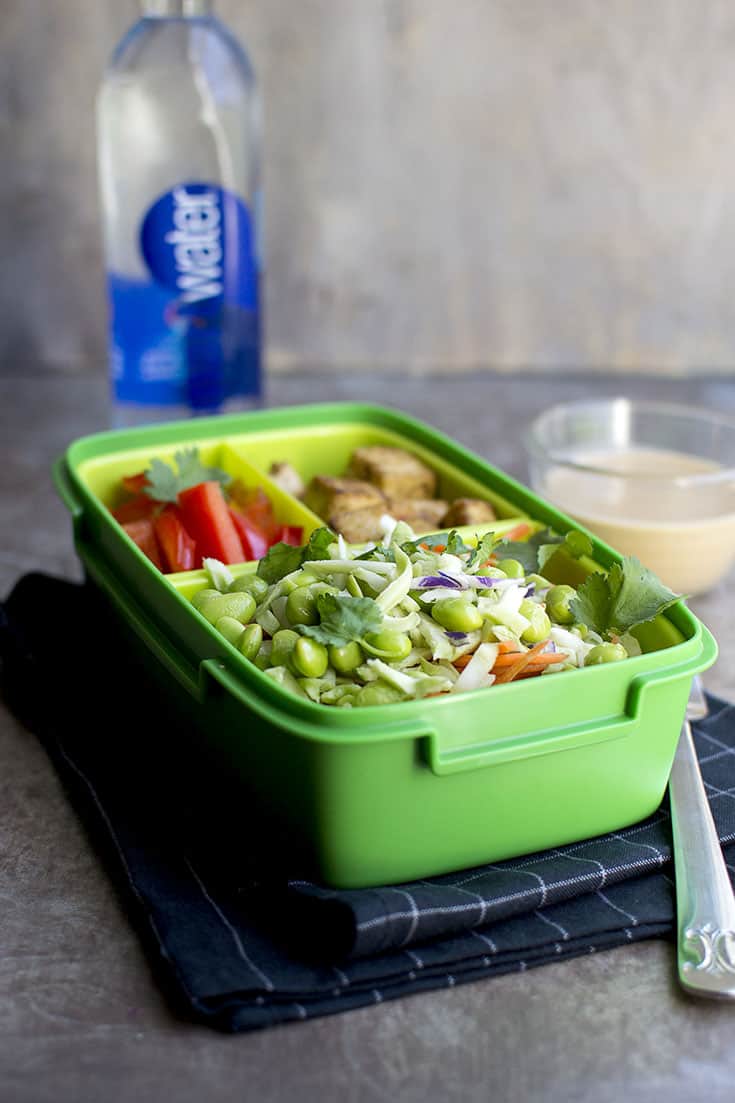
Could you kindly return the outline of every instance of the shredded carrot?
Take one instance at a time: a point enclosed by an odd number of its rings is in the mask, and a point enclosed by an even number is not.
[[[526,523],[521,523],[502,535],[503,540],[520,540],[531,533],[531,526]]]
[[[469,663],[473,657],[473,653],[465,653],[452,662],[454,667],[459,670],[463,670]]]
[[[514,642],[505,640],[498,643],[499,654],[512,653],[517,654],[521,653]]]
[[[539,667],[560,663],[565,661],[567,655],[559,652],[553,652],[551,653],[544,653],[536,655],[531,665]],[[511,652],[503,655],[498,655],[495,663],[493,669],[506,669],[512,666],[518,659],[520,654],[526,655],[526,653]]]
[[[537,656],[539,656],[544,647],[548,645],[548,640],[544,640],[517,658],[513,664],[501,670],[497,676],[495,684],[503,684],[511,681],[518,675],[534,662]]]

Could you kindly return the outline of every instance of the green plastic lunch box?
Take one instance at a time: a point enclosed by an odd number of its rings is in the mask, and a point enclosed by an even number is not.
[[[255,810],[281,844],[288,867],[335,887],[359,887],[408,881],[548,848],[624,827],[653,813],[664,795],[693,675],[711,665],[718,653],[713,638],[681,601],[638,631],[644,654],[627,660],[453,695],[364,708],[334,708],[296,697],[247,661],[191,604],[191,597],[208,582],[204,571],[162,575],[134,544],[108,511],[117,504],[121,476],[141,470],[156,456],[166,460],[183,447],[197,445],[203,459],[252,486],[263,486],[283,523],[302,526],[305,537],[324,521],[269,480],[272,462],[288,460],[306,481],[316,474],[343,475],[355,447],[372,444],[396,445],[415,453],[437,471],[441,497],[474,496],[490,500],[499,519],[491,528],[499,534],[528,519],[564,532],[577,525],[517,482],[431,427],[391,409],[357,404],[331,404],[288,408],[102,433],[76,440],[54,466],[55,484],[72,515],[75,545],[86,572],[177,706],[190,717],[205,760],[217,764],[249,810]],[[594,561],[572,561],[559,551],[544,569],[553,581],[579,581],[579,573],[609,566],[620,557],[593,536]],[[255,563],[234,567],[235,574],[255,570]]]

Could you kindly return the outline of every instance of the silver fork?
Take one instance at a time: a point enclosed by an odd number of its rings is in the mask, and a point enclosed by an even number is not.
[[[735,898],[708,803],[691,733],[690,721],[704,718],[708,711],[700,680],[695,676],[669,782],[677,904],[677,950],[679,979],[684,989],[695,995],[723,999],[735,999]]]

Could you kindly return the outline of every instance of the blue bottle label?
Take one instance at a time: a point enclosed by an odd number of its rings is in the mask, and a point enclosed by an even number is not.
[[[150,278],[138,279],[110,272],[112,367],[114,392],[118,401],[154,405],[183,405],[197,412],[216,411],[231,397],[256,398],[260,393],[259,275],[251,214],[241,198],[219,186],[197,182],[181,184],[157,199],[141,221],[140,248]]]

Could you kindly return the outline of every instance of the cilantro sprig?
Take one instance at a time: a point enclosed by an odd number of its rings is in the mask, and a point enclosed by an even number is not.
[[[326,645],[342,646],[353,640],[360,640],[367,634],[379,630],[383,620],[383,612],[373,598],[326,593],[318,594],[316,603],[321,623],[317,625],[301,625],[300,632]]]
[[[329,559],[329,546],[338,539],[332,530],[325,526],[316,530],[312,533],[306,546],[298,548],[280,541],[272,546],[258,564],[257,575],[269,584],[273,584],[300,568],[305,561]]]
[[[647,568],[636,557],[626,557],[621,564],[614,564],[606,576],[598,573],[591,574],[579,587],[576,596],[570,601],[570,609],[576,619],[603,636],[626,633],[632,628],[651,620],[675,603],[681,597],[668,588]]]
[[[231,476],[220,469],[202,464],[198,448],[193,447],[175,452],[173,467],[158,458],[153,458],[145,472],[147,483],[144,487],[144,492],[155,501],[166,502],[176,502],[180,492],[207,481],[217,481],[224,487],[231,481]]]

